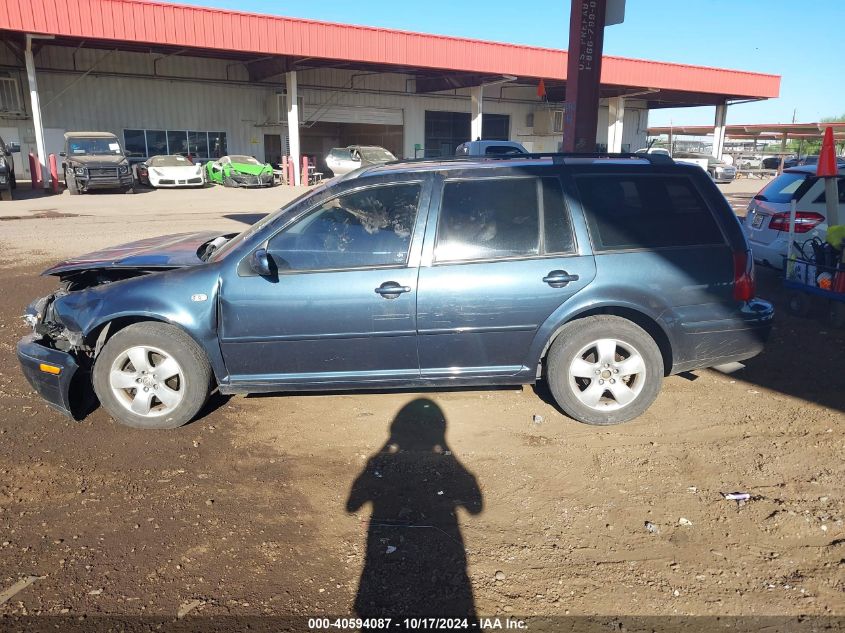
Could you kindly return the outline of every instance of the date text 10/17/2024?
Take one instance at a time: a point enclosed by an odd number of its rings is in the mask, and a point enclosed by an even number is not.
[[[308,618],[308,628],[312,630],[356,630],[360,629],[373,630],[389,630],[393,629],[414,630],[527,630],[528,626],[525,620],[514,618],[482,617],[477,619],[455,618]]]

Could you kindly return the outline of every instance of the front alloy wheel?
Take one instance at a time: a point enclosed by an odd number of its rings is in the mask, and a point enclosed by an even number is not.
[[[112,392],[118,402],[133,413],[147,417],[155,417],[165,415],[176,409],[183,399],[185,379],[183,369],[175,359],[159,348],[148,346],[135,346],[123,351],[113,362],[109,375],[109,384]]]
[[[203,350],[186,332],[175,326],[158,322],[142,322],[130,325],[118,331],[108,340],[96,360],[93,372],[93,385],[100,402],[117,422],[137,428],[166,429],[181,426],[194,418],[207,400],[211,384],[211,369]]]

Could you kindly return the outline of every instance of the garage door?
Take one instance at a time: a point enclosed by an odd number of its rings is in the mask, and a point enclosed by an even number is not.
[[[311,122],[354,123],[392,125],[403,125],[403,110],[399,109],[366,107],[304,105],[305,121]]]

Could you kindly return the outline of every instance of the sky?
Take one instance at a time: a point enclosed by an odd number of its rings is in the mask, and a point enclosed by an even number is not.
[[[728,123],[787,123],[791,121],[808,122],[845,113],[842,25],[845,20],[845,0],[627,0],[624,24],[606,27],[604,54],[778,74],[782,78],[779,98],[761,102],[737,105],[728,109]],[[179,3],[414,31],[564,49],[568,47],[569,0],[533,0],[524,3],[511,0],[320,0],[316,2],[285,0],[183,0]],[[713,107],[652,110],[649,125],[712,125],[714,118]]]

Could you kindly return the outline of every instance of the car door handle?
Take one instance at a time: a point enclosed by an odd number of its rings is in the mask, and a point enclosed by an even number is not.
[[[548,273],[542,280],[544,282],[555,288],[565,287],[570,282],[577,281],[580,277],[576,274],[570,274],[565,271],[559,270],[555,270]]]
[[[385,282],[375,289],[376,293],[387,299],[396,299],[400,294],[410,292],[411,288],[408,286],[403,286],[395,282],[389,281],[391,282]]]

